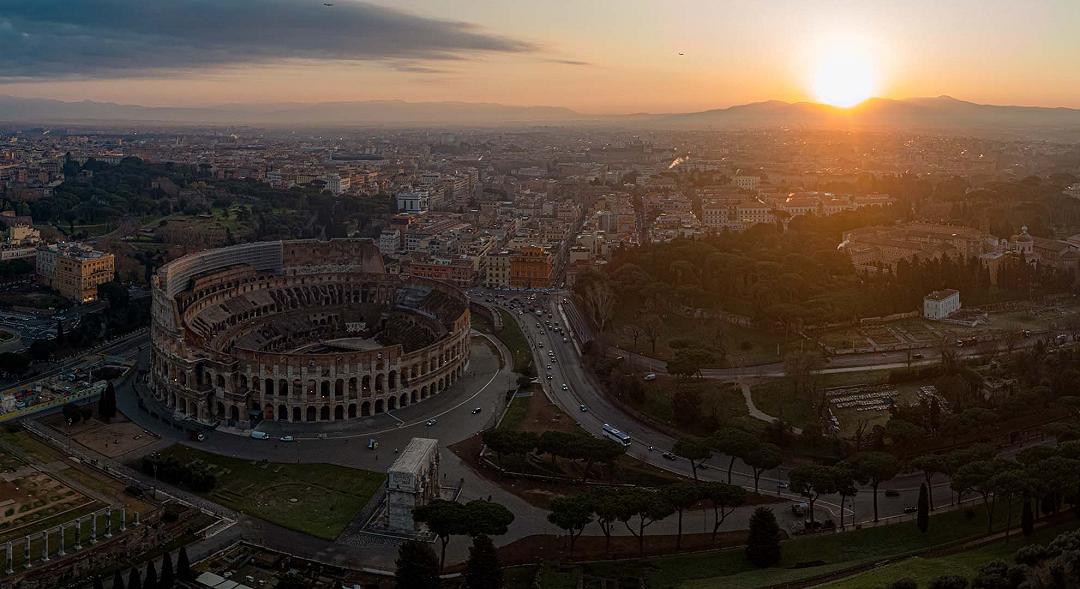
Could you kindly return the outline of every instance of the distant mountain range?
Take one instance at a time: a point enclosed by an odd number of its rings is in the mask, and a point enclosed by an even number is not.
[[[68,124],[213,125],[264,126],[406,126],[429,125],[479,126],[522,125],[574,125],[723,130],[785,127],[806,129],[825,128],[835,129],[932,131],[953,134],[1001,135],[1080,140],[1080,109],[982,105],[945,96],[897,100],[875,98],[849,109],[814,103],[769,101],[689,113],[645,114],[598,116],[579,113],[567,108],[540,106],[514,106],[491,103],[376,101],[330,102],[322,103],[236,104],[202,107],[152,107],[88,101],[73,102],[0,96],[0,123]]]

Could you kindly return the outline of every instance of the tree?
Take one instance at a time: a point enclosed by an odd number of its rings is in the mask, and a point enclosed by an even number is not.
[[[690,427],[700,422],[702,417],[701,409],[702,399],[700,392],[694,388],[678,388],[672,396],[671,402],[671,406],[673,417],[679,425]]]
[[[610,543],[614,525],[619,519],[622,507],[621,496],[623,492],[619,490],[600,488],[589,493],[591,503],[599,525],[605,537],[605,550],[610,554]]]
[[[113,580],[111,585],[111,589],[124,589],[125,587],[122,574],[119,569],[114,572]]]
[[[1030,537],[1034,530],[1034,516],[1032,506],[1032,501],[1030,497],[1024,497],[1021,519],[1021,526],[1024,537]]]
[[[437,556],[427,543],[410,540],[400,545],[396,561],[395,584],[396,589],[438,589],[441,583],[439,575],[440,567]]]
[[[644,333],[646,338],[650,341],[653,356],[656,354],[656,344],[664,329],[664,322],[660,317],[654,314],[646,314],[640,318],[640,326]]]
[[[886,586],[886,589],[917,589],[918,587],[917,582],[909,577],[905,577],[892,582]]]
[[[107,422],[116,416],[117,408],[115,387],[110,380],[105,389],[100,396],[98,402],[98,414],[101,419]]]
[[[159,589],[172,589],[175,581],[172,559],[170,553],[166,551],[162,556],[161,571],[160,578],[158,584]]]
[[[78,405],[71,403],[67,403],[62,406],[62,414],[65,421],[70,425],[78,424],[82,419],[82,415]]]
[[[840,525],[840,529],[845,529],[845,505],[848,498],[854,499],[858,492],[858,489],[855,484],[855,477],[849,465],[845,463],[840,463],[832,467],[834,478],[834,489],[841,499],[839,507]]]
[[[190,566],[189,558],[186,550],[186,546],[182,546],[179,551],[177,559],[176,570],[176,578],[182,581],[193,581],[194,579]]]
[[[977,568],[972,585],[974,589],[1015,589],[1021,586],[1025,580],[1026,572],[1024,568],[1011,566],[1003,560],[998,559],[989,562]]]
[[[754,492],[758,493],[760,476],[766,471],[777,467],[781,465],[783,460],[783,453],[780,447],[771,443],[763,443],[753,448],[742,457],[743,461],[751,468],[754,480]]]
[[[789,475],[790,488],[792,492],[800,494],[808,498],[809,513],[811,523],[815,522],[815,501],[823,494],[830,494],[835,492],[836,475],[831,467],[810,464],[798,466],[791,471]]]
[[[897,461],[892,455],[882,452],[865,452],[855,455],[849,462],[853,473],[858,481],[870,484],[872,488],[873,494],[874,522],[879,521],[878,502],[878,489],[880,484],[895,477],[899,469]]]
[[[145,576],[143,584],[144,589],[158,589],[158,577],[156,567],[153,560],[150,560],[147,565]]]
[[[736,459],[747,455],[758,447],[761,443],[753,434],[737,428],[727,427],[717,431],[712,438],[712,443],[715,450],[730,457],[727,472],[727,482],[731,485],[733,467]]]
[[[96,575],[93,579],[92,584],[92,589],[103,589],[103,585],[100,577]]]
[[[601,334],[605,332],[614,314],[615,304],[618,297],[605,280],[597,280],[587,285],[581,295],[590,316]]]
[[[582,483],[586,481],[593,465],[597,463],[611,465],[619,457],[626,453],[626,449],[621,445],[609,439],[603,438],[598,438],[584,434],[578,434],[578,441],[571,447],[573,451],[571,457],[583,460],[585,464],[582,473]]]
[[[132,567],[129,574],[127,585],[127,589],[142,589],[141,577],[139,572],[138,567]]]
[[[990,504],[990,498],[993,493],[991,481],[996,472],[998,466],[991,460],[983,460],[964,465],[958,469],[951,482],[952,488],[959,494],[970,491],[978,493],[982,498],[987,520],[987,534],[992,531],[993,510]]]
[[[945,461],[947,457],[937,454],[928,454],[919,456],[912,460],[911,464],[915,468],[922,471],[928,491],[928,503],[930,511],[934,511],[933,492],[933,476],[938,473],[942,473],[946,471]]]
[[[576,539],[583,531],[586,526],[593,521],[593,505],[591,499],[588,495],[577,495],[566,497],[555,497],[550,504],[551,513],[548,514],[548,521],[567,532],[569,541],[569,557],[572,559]]]
[[[522,457],[537,448],[538,438],[534,432],[521,432],[505,429],[491,429],[483,432],[483,441],[486,446],[497,454],[500,465],[504,456],[513,456]]]
[[[127,289],[115,281],[111,281],[98,285],[98,293],[101,299],[107,301],[111,309],[120,309],[128,306],[130,299]]]
[[[468,534],[469,528],[468,515],[464,506],[456,502],[444,500],[436,500],[416,508],[413,512],[415,521],[426,524],[429,530],[439,538],[441,545],[439,565],[441,571],[445,563],[445,556],[446,548],[451,536]]]
[[[645,529],[654,522],[674,513],[674,507],[659,493],[641,488],[634,488],[623,493],[619,518],[629,532],[637,538],[639,546],[639,555],[645,556],[644,541]],[[630,524],[630,520],[637,518],[637,531]]]
[[[717,482],[710,482],[702,484],[702,497],[711,503],[714,514],[714,524],[712,532],[712,539],[715,543],[718,530],[728,515],[734,512],[736,508],[744,504],[746,495],[745,490],[738,486]]]
[[[688,460],[691,466],[693,479],[698,480],[697,468],[699,463],[709,458],[712,453],[712,449],[706,441],[696,438],[680,438],[674,445],[672,449],[673,453]]]
[[[42,339],[33,341],[28,348],[28,355],[36,362],[43,362],[48,360],[57,349],[55,342]]]
[[[929,503],[927,486],[925,482],[921,483],[918,497],[916,522],[919,530],[924,534],[928,531],[929,521]]]
[[[663,488],[661,492],[664,496],[666,500],[673,508],[677,515],[677,530],[676,551],[681,547],[681,539],[683,528],[683,519],[684,511],[690,508],[702,498],[703,490],[699,484],[695,483],[683,482],[685,483],[676,483]]]
[[[1005,537],[1005,542],[1008,542],[1011,529],[1013,499],[1017,497],[1027,497],[1032,488],[1032,482],[1026,472],[1017,465],[1013,464],[1011,468],[999,471],[990,478],[989,485],[994,493],[996,498],[1000,497],[1006,502],[1007,516],[1007,521]]]
[[[474,537],[466,564],[465,579],[465,586],[469,589],[501,589],[503,581],[502,571],[494,544],[487,535],[480,534]]]
[[[779,562],[781,555],[781,549],[780,542],[782,538],[781,530],[771,509],[764,507],[758,507],[753,513],[749,522],[749,531],[745,553],[748,560],[754,565],[762,568],[771,566]]]
[[[6,352],[0,354],[0,372],[15,375],[20,375],[26,372],[29,367],[31,360],[27,355],[19,353]]]

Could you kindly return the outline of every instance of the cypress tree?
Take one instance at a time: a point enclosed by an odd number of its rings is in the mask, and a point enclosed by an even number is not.
[[[400,546],[396,562],[395,585],[396,589],[437,589],[440,585],[439,574],[440,570],[438,558],[434,551],[428,544],[415,541],[408,541]]]
[[[1023,507],[1021,519],[1021,524],[1023,535],[1028,538],[1034,531],[1034,515],[1032,507],[1032,502],[1030,498],[1025,497],[1023,503]]]
[[[143,589],[158,589],[158,577],[156,567],[152,559],[150,560],[147,565],[144,582],[143,583]]]
[[[158,585],[158,589],[172,589],[175,581],[172,560],[170,553],[166,552],[162,556],[161,573]]]
[[[929,524],[929,512],[928,489],[926,483],[922,483],[920,487],[917,506],[917,525],[920,531],[925,534],[927,532]]]
[[[137,567],[132,567],[129,576],[128,580],[127,589],[142,589],[142,585],[140,573]]]
[[[124,589],[125,587],[122,574],[118,569],[114,574],[112,584],[112,589]]]
[[[191,570],[188,556],[186,550],[186,546],[182,546],[179,551],[176,566],[176,578],[182,581],[193,581],[194,577]]]
[[[480,534],[474,537],[466,565],[465,577],[467,589],[502,589],[503,579],[502,571],[494,544],[488,536]]]
[[[745,551],[747,559],[757,567],[767,567],[779,562],[781,555],[780,541],[781,537],[781,530],[771,509],[764,507],[757,507],[750,518],[748,539]]]

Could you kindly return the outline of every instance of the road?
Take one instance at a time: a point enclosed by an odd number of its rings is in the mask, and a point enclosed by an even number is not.
[[[489,293],[481,293],[485,300],[492,298],[491,304],[502,306],[517,320],[531,346],[545,393],[588,432],[601,435],[603,424],[609,424],[631,435],[634,443],[628,448],[628,454],[646,463],[689,477],[692,469],[684,459],[670,460],[662,455],[676,443],[674,438],[629,414],[600,393],[582,362],[580,351],[574,338],[565,338],[545,325],[544,321],[554,321],[566,334],[568,317],[574,312],[562,303],[562,295],[558,293],[538,294],[533,302],[524,296],[502,299],[491,297]],[[879,514],[881,519],[905,517],[904,508],[916,505],[921,474],[906,474],[881,485],[878,496]],[[789,467],[782,467],[762,474],[759,491],[801,502],[805,499],[782,489]],[[868,488],[861,489],[852,506],[850,499],[845,507],[845,517],[866,523],[873,520],[873,496]],[[699,479],[725,481],[729,457],[717,454],[705,463],[705,470],[699,469]],[[782,364],[758,372],[751,369],[717,370],[714,378],[736,378],[740,376],[782,376]],[[874,358],[878,363],[859,365],[859,360],[845,361],[846,366],[831,366],[828,370],[861,370],[896,365],[889,357]],[[749,489],[753,489],[753,479],[748,468],[736,459],[732,482]],[[839,518],[839,497],[824,496],[816,504],[822,515]],[[934,484],[935,499],[940,503],[951,494],[946,480]],[[530,309],[508,303],[515,298],[527,305]],[[544,311],[539,317],[532,311],[538,307]],[[549,351],[554,353],[555,362],[549,362]],[[893,367],[907,366],[906,361]]]

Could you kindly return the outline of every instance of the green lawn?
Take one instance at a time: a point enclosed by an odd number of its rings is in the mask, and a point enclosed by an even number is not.
[[[524,397],[517,397],[512,399],[502,420],[497,427],[500,430],[514,431],[519,429],[527,414],[529,399]]]
[[[531,371],[533,364],[533,355],[528,343],[518,324],[508,311],[498,308],[502,323],[502,329],[495,334],[512,353],[514,361],[514,371],[521,374]]]
[[[650,589],[676,589],[722,587],[736,589],[762,587],[781,582],[810,578],[840,569],[970,538],[975,538],[985,533],[985,513],[978,507],[970,518],[965,512],[951,512],[933,516],[928,534],[920,533],[913,522],[909,522],[845,533],[798,538],[782,543],[782,561],[775,567],[757,570],[747,562],[741,548],[711,553],[663,557],[648,560],[585,565],[584,571],[587,575],[609,578],[641,576]],[[1004,529],[1004,506],[1000,506],[995,517],[995,529]],[[821,560],[826,564],[805,568],[791,568],[798,563]],[[1014,528],[1019,509],[1014,509]]]
[[[1001,559],[1011,563],[1014,553],[1022,546],[1033,543],[1047,544],[1061,533],[1077,528],[1077,522],[1040,529],[1029,538],[1025,538],[1018,533],[1010,538],[1008,543],[1002,540],[974,549],[938,557],[914,557],[841,580],[824,586],[834,589],[862,589],[882,587],[903,577],[910,577],[922,586],[927,586],[930,581],[944,575],[960,575],[970,578],[974,576],[977,569],[991,560]]]
[[[785,421],[796,427],[803,427],[813,418],[812,398],[796,395],[792,378],[782,377],[751,386],[751,393],[756,407],[767,414],[778,417],[782,416]],[[814,376],[814,386],[820,389],[856,384],[874,385],[887,382],[890,372],[885,370],[845,373],[821,374]]]
[[[711,379],[701,379],[688,381],[677,384],[674,378],[659,374],[657,380],[645,383],[645,393],[642,401],[627,400],[639,411],[666,423],[675,425],[671,401],[677,390],[696,391],[701,399],[701,416],[716,414],[720,424],[739,425],[751,428],[761,425],[750,418],[742,394],[734,385]]]
[[[183,462],[200,460],[210,465],[218,477],[217,488],[204,496],[220,504],[279,525],[325,539],[335,539],[374,495],[385,479],[384,474],[328,464],[288,464],[244,460],[212,454],[182,445],[173,445],[161,453],[173,456]]]
[[[738,326],[716,319],[700,319],[677,316],[663,317],[664,330],[657,339],[655,350],[647,337],[638,337],[636,348],[632,335],[622,328],[627,324],[627,320],[622,321],[607,333],[620,348],[666,361],[673,357],[673,350],[670,344],[673,340],[686,339],[701,343],[719,355],[720,344],[727,353],[727,366],[748,366],[780,361],[785,353],[800,350],[800,339],[796,336],[788,337],[763,330]]]

